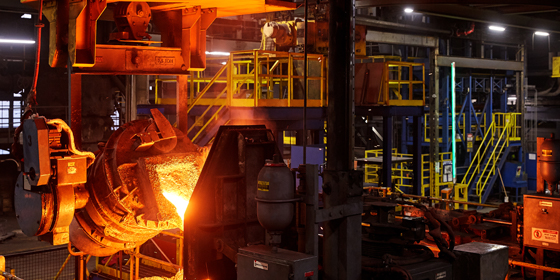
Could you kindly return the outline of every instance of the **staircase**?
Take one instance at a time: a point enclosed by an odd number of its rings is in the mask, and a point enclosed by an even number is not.
[[[203,146],[209,143],[216,133],[219,127],[227,123],[229,119],[229,116],[226,117],[228,110],[226,100],[226,96],[228,87],[226,86],[218,93],[209,89],[219,84],[215,82],[225,73],[231,62],[228,60],[218,71],[215,75],[197,95],[193,102],[189,104],[188,113],[196,116],[193,124],[189,124],[189,128],[187,133],[190,139],[196,144],[200,146]],[[195,112],[193,108],[203,108],[204,112]],[[209,96],[212,92],[217,96]]]
[[[498,178],[498,174],[497,170],[503,167],[512,148],[521,145],[520,140],[520,129],[518,125],[517,113],[495,113],[493,120],[488,129],[468,169],[459,186],[468,191],[469,201],[474,201],[480,203],[485,203],[489,196],[495,183]]]

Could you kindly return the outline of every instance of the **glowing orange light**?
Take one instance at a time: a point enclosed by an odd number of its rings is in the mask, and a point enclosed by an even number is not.
[[[183,222],[184,220],[184,215],[188,205],[189,201],[178,195],[174,193],[168,192],[162,192],[163,196],[170,202],[175,206],[177,213],[182,220]]]

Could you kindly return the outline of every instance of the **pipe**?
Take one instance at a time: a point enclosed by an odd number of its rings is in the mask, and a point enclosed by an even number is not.
[[[537,91],[535,96],[547,96],[545,97],[558,96],[560,93],[560,78],[558,78],[556,84],[557,84],[557,88],[553,93],[552,90],[553,86],[554,88],[554,83],[552,87],[544,91],[538,92]]]
[[[431,197],[422,196],[407,194],[400,194],[401,197],[413,198],[420,199],[425,199],[439,201],[449,203],[454,203],[470,205],[474,206],[478,206],[495,208],[499,208],[499,206],[498,205],[494,205],[478,203],[465,201],[459,201],[447,199]]]
[[[37,40],[36,55],[36,59],[33,82],[30,93],[27,99],[27,102],[29,107],[37,105],[36,94],[36,90],[40,61],[41,39],[41,31],[45,24],[42,24],[43,4],[43,0],[40,0],[39,6],[38,23],[35,25],[37,29]]]
[[[543,266],[535,264],[528,263],[519,261],[514,261],[516,260],[509,259],[508,261],[509,265],[514,266],[524,267],[527,268],[531,268],[544,271],[560,274],[560,270],[559,268],[555,268]]]
[[[361,25],[372,27],[377,27],[391,29],[402,30],[406,30],[408,31],[413,30],[426,32],[431,33],[436,33],[450,35],[453,33],[452,30],[438,29],[430,27],[425,27],[421,26],[404,24],[384,21],[378,20],[365,16],[356,16],[356,24]]]
[[[304,19],[304,65],[303,69],[304,73],[303,86],[304,90],[303,91],[304,95],[303,106],[303,141],[302,145],[303,151],[303,165],[307,164],[307,155],[306,151],[307,145],[307,114],[308,92],[308,85],[307,81],[308,75],[308,42],[307,43],[308,35],[308,4],[307,0],[304,0],[304,14],[305,12]]]
[[[512,222],[505,221],[496,219],[487,218],[483,218],[482,221],[487,222],[493,223],[506,225],[511,226],[512,224]]]

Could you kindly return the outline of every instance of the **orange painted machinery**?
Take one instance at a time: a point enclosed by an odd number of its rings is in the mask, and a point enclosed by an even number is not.
[[[49,23],[49,64],[53,67],[66,67],[69,60],[76,73],[95,74],[157,74],[186,75],[189,71],[206,69],[206,30],[217,17],[221,17],[296,9],[295,3],[286,1],[272,0],[210,1],[199,0],[191,1],[182,0],[129,2],[110,0],[52,0],[48,1],[30,0],[21,0],[21,2],[37,7],[43,2],[42,10]],[[111,12],[119,30],[110,37],[121,42],[117,45],[99,44],[97,40],[97,20],[110,17]],[[155,24],[161,32],[161,42],[149,41],[150,37],[146,31],[150,24]],[[162,44],[157,47],[149,45],[156,43]]]

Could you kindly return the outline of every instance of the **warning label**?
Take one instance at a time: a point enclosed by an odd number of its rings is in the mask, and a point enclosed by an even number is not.
[[[552,207],[553,205],[553,203],[549,201],[539,201],[539,206],[546,207]]]
[[[260,269],[264,270],[268,270],[268,264],[260,261],[254,260],[254,267]]]
[[[261,191],[269,191],[269,184],[271,184],[267,181],[258,181],[258,190]]]
[[[546,242],[554,243],[558,244],[558,238],[559,232],[555,230],[551,230],[536,228],[532,228],[532,240]]]

